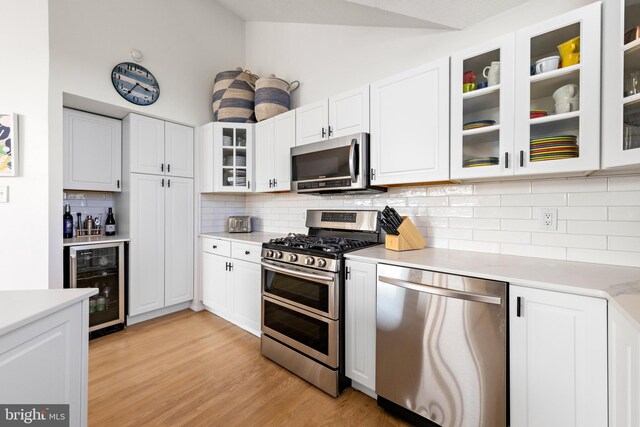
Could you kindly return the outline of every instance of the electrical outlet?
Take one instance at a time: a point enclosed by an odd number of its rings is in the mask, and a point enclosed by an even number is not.
[[[0,203],[8,203],[8,186],[0,186]]]
[[[548,208],[541,210],[541,229],[548,230],[557,230],[557,223],[558,209],[552,209]]]

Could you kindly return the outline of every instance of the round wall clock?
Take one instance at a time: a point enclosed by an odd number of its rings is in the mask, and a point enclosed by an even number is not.
[[[150,71],[138,64],[128,62],[124,62],[115,66],[112,71],[112,82],[115,89],[123,98],[132,103],[138,105],[151,105],[159,98],[160,90],[158,82]]]

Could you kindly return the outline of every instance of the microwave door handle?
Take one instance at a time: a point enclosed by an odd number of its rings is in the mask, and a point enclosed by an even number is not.
[[[318,281],[327,282],[334,282],[334,278],[332,277],[323,276],[314,274],[297,271],[293,271],[289,269],[273,265],[265,262],[261,262],[261,266],[268,270],[285,274],[296,277],[309,279]]]
[[[353,138],[351,141],[349,155],[349,167],[351,179],[354,184],[357,180],[356,173],[356,161],[355,157],[356,155],[357,139]]]

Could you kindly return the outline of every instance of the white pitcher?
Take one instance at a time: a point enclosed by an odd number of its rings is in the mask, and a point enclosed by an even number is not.
[[[485,67],[483,70],[483,75],[487,80],[487,85],[492,86],[496,85],[500,83],[500,61],[492,61],[490,66]]]

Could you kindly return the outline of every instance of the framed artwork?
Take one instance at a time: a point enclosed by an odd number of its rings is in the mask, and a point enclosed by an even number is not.
[[[5,176],[15,176],[17,173],[17,167],[18,163],[17,158],[18,126],[18,119],[17,114],[4,114],[0,113],[0,177]]]

